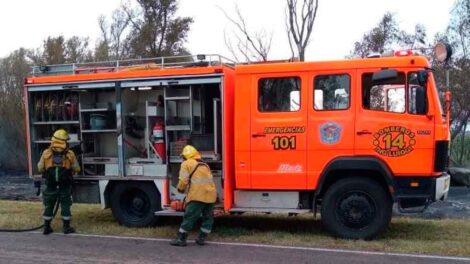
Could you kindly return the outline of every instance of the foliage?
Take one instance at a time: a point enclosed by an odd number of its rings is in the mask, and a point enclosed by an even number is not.
[[[470,146],[470,133],[466,132],[468,133],[462,133],[458,136],[452,141],[451,152],[451,157],[452,165],[455,166],[462,167],[466,167],[470,166]]]
[[[189,17],[178,17],[176,13],[178,6],[177,0],[136,0],[137,6],[133,7],[130,3],[124,4],[113,12],[109,25],[104,15],[99,18],[99,24],[101,31],[101,37],[95,49],[95,55],[100,58],[109,59],[143,58],[189,54],[189,52],[184,46],[193,19]]]
[[[355,42],[353,51],[351,52],[350,57],[357,57],[364,58],[373,53],[377,53],[382,54],[397,47],[415,49],[423,48],[423,46],[426,42],[426,31],[423,25],[415,25],[415,32],[410,33],[400,30],[399,25],[396,20],[395,15],[387,11],[376,26],[372,28],[369,32],[365,33],[360,41]]]
[[[80,63],[92,61],[94,60],[93,54],[89,47],[89,38],[85,37],[72,36],[70,39],[66,39],[61,35],[55,37],[49,36],[43,42],[42,47],[36,49],[28,50],[27,53],[28,59],[35,65],[46,65],[70,63]]]
[[[458,0],[455,5],[451,13],[451,20],[446,33],[446,39],[452,44],[454,51],[454,57],[449,65],[450,85],[450,89],[453,95],[453,124],[454,130],[451,136],[454,138],[463,131],[470,117],[470,93],[467,92],[470,87],[470,80],[468,77],[470,74],[470,0]]]
[[[27,51],[24,49],[18,49],[5,58],[0,60],[0,146],[2,150],[0,153],[0,169],[11,169],[26,168],[26,152],[24,124],[24,107],[22,101],[23,90],[22,89],[24,79],[28,73],[30,65],[26,59]]]

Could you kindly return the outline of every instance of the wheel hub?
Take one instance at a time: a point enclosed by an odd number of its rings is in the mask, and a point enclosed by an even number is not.
[[[137,189],[129,189],[126,193],[121,199],[120,206],[130,219],[134,219],[137,220],[145,216],[150,208],[150,202],[148,198],[141,190]]]
[[[363,228],[369,225],[374,219],[376,215],[376,209],[375,205],[370,197],[365,193],[354,192],[346,194],[339,200],[339,205],[336,212],[337,216],[342,223],[346,226],[352,228]]]
[[[143,208],[144,202],[140,197],[136,197],[133,199],[133,203],[132,203],[134,208],[140,210]]]

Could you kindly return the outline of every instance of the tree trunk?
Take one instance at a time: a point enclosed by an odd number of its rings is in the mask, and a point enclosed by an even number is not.
[[[465,140],[466,132],[467,122],[465,122],[463,126],[463,129],[461,139],[461,147],[459,160],[459,164],[463,164],[464,153],[465,147]]]
[[[465,111],[461,119],[460,116],[462,115],[457,116],[456,118],[459,123],[457,124],[455,128],[451,134],[451,140],[455,139],[456,136],[461,132],[464,125],[467,124],[468,121],[470,117],[470,111]]]

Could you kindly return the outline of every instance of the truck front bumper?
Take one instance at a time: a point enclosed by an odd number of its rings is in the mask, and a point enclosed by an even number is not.
[[[436,178],[435,187],[435,194],[434,201],[441,200],[446,200],[448,195],[450,184],[450,175],[447,173],[442,173],[444,174],[440,177]]]
[[[396,185],[396,201],[398,204],[398,209],[403,213],[418,213],[423,211],[432,203],[439,200],[446,200],[448,195],[450,183],[450,175],[444,172],[441,176],[437,177],[421,176],[423,177],[404,177],[396,178],[395,187]]]

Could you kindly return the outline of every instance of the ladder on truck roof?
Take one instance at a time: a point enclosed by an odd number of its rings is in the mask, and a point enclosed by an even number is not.
[[[220,55],[214,54],[200,54],[198,55],[172,56],[168,57],[147,58],[137,59],[120,60],[97,62],[63,64],[53,65],[33,66],[30,73],[33,77],[40,76],[60,75],[81,74],[112,72],[148,69],[159,69],[206,66],[214,66],[223,65],[233,67],[236,63],[233,61]]]

